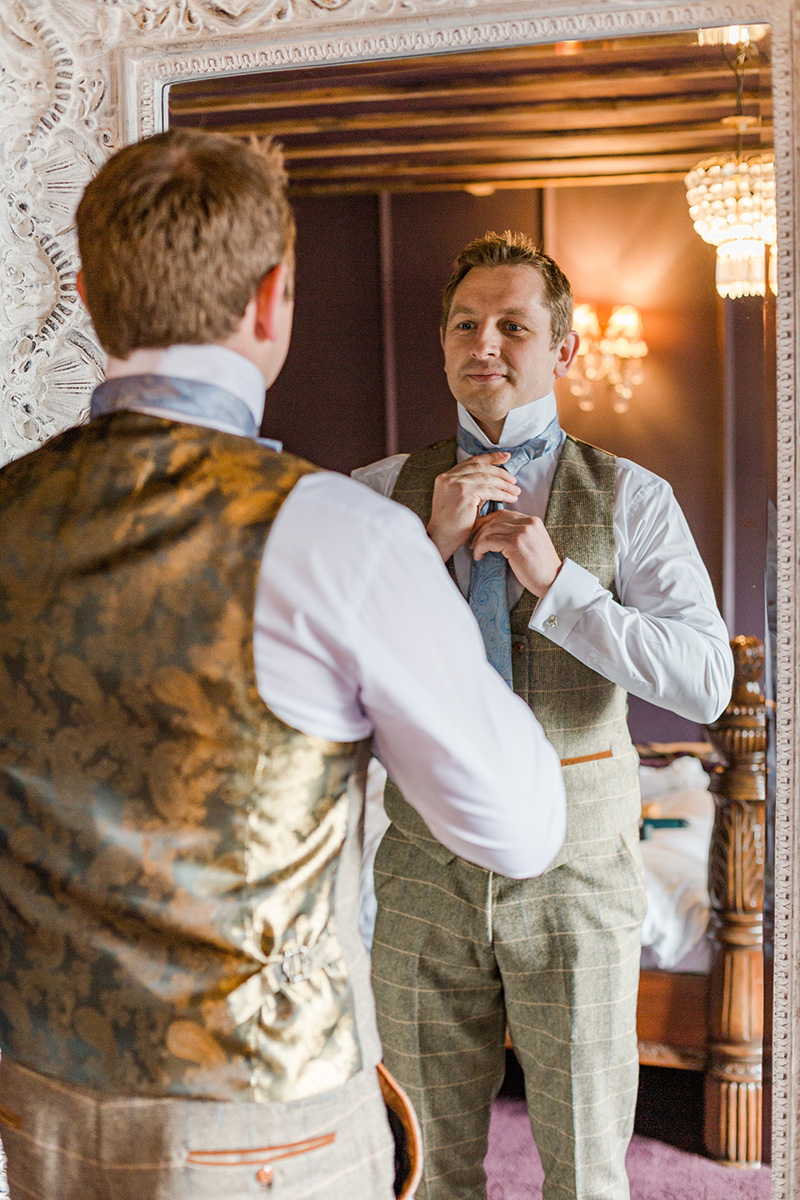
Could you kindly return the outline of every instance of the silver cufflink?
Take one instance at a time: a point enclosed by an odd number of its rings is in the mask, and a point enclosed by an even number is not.
[[[544,622],[544,625],[550,628],[555,628],[558,623],[558,619],[555,614],[551,614]]]

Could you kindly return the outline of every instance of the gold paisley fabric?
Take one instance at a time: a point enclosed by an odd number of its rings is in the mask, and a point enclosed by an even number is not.
[[[333,902],[337,867],[348,822],[347,782],[359,746],[323,741],[291,729],[272,714],[257,693],[252,647],[255,590],[264,544],[281,502],[310,465],[244,438],[123,410],[74,428],[0,472],[0,1045],[7,1056],[42,1073],[125,1094],[200,1096],[215,1099],[295,1100],[340,1085],[362,1065],[349,974],[339,943]]]

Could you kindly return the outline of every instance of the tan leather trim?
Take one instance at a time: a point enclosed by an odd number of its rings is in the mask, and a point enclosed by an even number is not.
[[[562,766],[572,765],[612,758],[614,753],[609,749],[598,753],[562,759],[560,761]]]
[[[187,1157],[187,1162],[197,1165],[216,1166],[226,1166],[256,1164],[262,1164],[299,1155],[331,1145],[335,1140],[337,1133],[333,1132],[298,1142],[280,1145],[240,1150],[191,1150]]]
[[[397,1200],[411,1200],[417,1190],[422,1174],[423,1154],[421,1129],[414,1109],[406,1093],[381,1061],[376,1065],[382,1095],[385,1104],[399,1120],[406,1138],[406,1147],[410,1168],[408,1177],[403,1181],[401,1189],[397,1195]]]

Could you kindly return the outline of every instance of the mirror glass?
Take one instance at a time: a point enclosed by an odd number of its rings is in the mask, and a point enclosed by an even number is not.
[[[768,509],[776,494],[774,294],[723,300],[715,288],[715,251],[692,227],[684,178],[696,164],[713,156],[771,152],[772,126],[769,28],[748,27],[727,40],[722,29],[527,46],[195,79],[169,89],[169,124],[211,128],[243,137],[271,135],[283,144],[298,227],[296,327],[286,367],[269,393],[264,433],[323,466],[345,471],[398,451],[413,451],[453,432],[453,401],[446,384],[438,335],[440,296],[453,259],[467,241],[489,229],[522,229],[556,259],[571,280],[577,303],[590,305],[603,335],[617,306],[635,305],[647,354],[622,365],[622,380],[600,362],[559,383],[561,423],[574,435],[637,461],[671,482],[710,572],[730,633],[764,637],[764,590]],[[700,741],[704,730],[634,699],[631,703],[631,731],[636,742]]]

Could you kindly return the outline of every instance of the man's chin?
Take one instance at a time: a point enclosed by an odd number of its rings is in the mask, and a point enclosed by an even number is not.
[[[465,399],[457,396],[462,405],[476,421],[480,422],[484,421],[494,423],[503,421],[514,405],[496,397],[494,403],[488,404],[473,396]]]
[[[463,405],[468,408],[472,405],[490,410],[501,409],[507,409],[514,406],[514,397],[513,390],[505,377],[499,377],[488,382],[480,383],[469,381],[462,384],[454,393]]]

